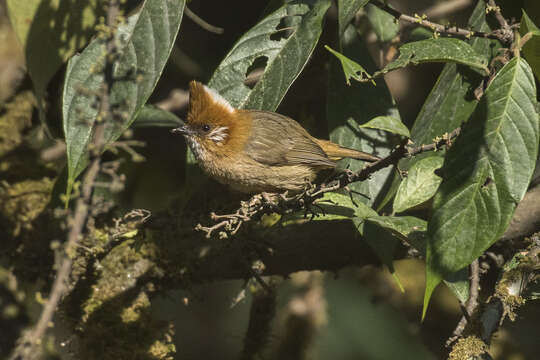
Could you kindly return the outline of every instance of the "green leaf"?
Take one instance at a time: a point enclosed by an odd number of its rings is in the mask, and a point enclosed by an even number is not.
[[[448,288],[452,291],[458,300],[464,305],[469,298],[470,294],[470,289],[469,272],[468,268],[464,268],[458,271],[458,272],[446,275],[444,279],[444,282]]]
[[[444,159],[440,157],[427,157],[413,164],[408,172],[408,176],[401,182],[395,198],[393,206],[394,212],[401,212],[420,204],[428,200],[434,196],[442,180],[442,179],[433,172],[443,166]]]
[[[421,318],[422,322],[425,318],[430,300],[434,290],[439,285],[442,280],[442,276],[437,272],[433,272],[429,266],[426,266],[426,281],[422,313]]]
[[[374,118],[366,123],[361,125],[361,127],[368,128],[384,130],[389,132],[407,137],[410,137],[410,133],[408,129],[401,121],[401,120],[391,116],[379,116]]]
[[[305,0],[284,5],[261,21],[242,36],[217,68],[209,82],[209,86],[217,91],[235,107],[252,109],[275,110],[291,85],[303,69],[313,51],[321,33],[324,16],[330,5],[330,0],[309,1]],[[253,89],[248,88],[244,83],[248,69],[260,57],[267,59],[264,73]],[[287,29],[280,28],[281,19],[287,19],[291,22]],[[289,35],[278,40],[271,39],[271,35]]]
[[[371,75],[359,64],[340,53],[330,48],[329,46],[325,45],[325,48],[338,58],[341,63],[345,77],[347,85],[350,85],[350,78],[354,79],[358,81],[362,81],[366,79],[371,79]],[[375,83],[372,79],[371,81],[375,86]]]
[[[479,256],[505,232],[516,206],[524,195],[533,172],[538,153],[539,137],[539,118],[536,109],[536,89],[532,70],[523,58],[514,58],[499,71],[488,87],[480,103],[469,122],[465,125],[460,136],[448,153],[443,168],[443,181],[434,199],[434,212],[427,228],[430,235],[427,250],[428,273],[445,275],[457,271],[466,266]]]
[[[350,196],[338,193],[330,192],[332,193],[325,193],[323,197],[316,202],[316,206],[313,206],[311,210],[317,215],[313,220],[322,221],[352,219],[363,219],[367,217],[376,215],[376,212],[364,204],[360,202],[353,203]]]
[[[400,54],[398,58],[387,65],[381,72],[383,74],[396,69],[402,68],[411,64],[415,65],[428,62],[450,62],[465,65],[478,72],[483,75],[489,74],[488,61],[486,57],[475,51],[467,42],[454,38],[438,38],[418,41],[405,44],[399,48]]]
[[[129,17],[116,33],[120,56],[115,67],[114,77],[118,80],[111,84],[111,105],[119,107],[123,114],[122,120],[105,126],[105,138],[107,143],[113,142],[127,129],[152,92],[160,76],[174,43],[181,22],[185,1],[169,0],[145,0],[139,12]],[[97,116],[95,95],[101,87],[104,80],[103,75],[98,69],[106,54],[103,41],[98,38],[91,42],[82,53],[71,58],[66,71],[63,96],[63,122],[67,148],[69,177],[68,178],[68,193],[74,180],[86,167],[88,159],[88,147]]]
[[[369,2],[369,0],[337,0],[338,10],[338,14],[339,36],[340,36],[344,33],[347,27],[357,12]]]
[[[340,64],[335,58],[331,58],[327,99],[327,111],[328,127],[330,131],[330,140],[343,146],[375,154],[380,157],[388,155],[395,144],[396,137],[391,134],[377,130],[359,127],[360,125],[379,115],[385,115],[400,118],[398,111],[386,85],[382,83],[375,87],[370,84],[356,83],[347,86],[343,80],[343,75]],[[350,185],[351,190],[357,191],[365,196],[357,199],[371,205],[375,204],[379,196],[383,199],[384,195],[381,190],[385,188],[385,184],[392,181],[392,171],[390,167],[377,172],[368,180]],[[350,25],[341,38],[342,53],[347,57],[366,65],[367,70],[376,68],[369,53],[360,39],[355,27]],[[347,167],[354,172],[360,169],[365,165],[361,160],[345,159],[340,162],[340,167]]]
[[[523,36],[530,32],[532,36],[527,42],[524,46],[522,50],[524,55],[528,62],[531,66],[532,70],[535,75],[537,79],[540,79],[540,30],[529,17],[525,11],[523,11],[522,17],[520,25],[520,32],[522,36]]]
[[[472,94],[479,85],[482,79],[478,74],[454,63],[447,63],[423,106],[411,129],[411,138],[418,145],[431,143],[435,138],[453,130],[467,121],[478,103]],[[486,7],[485,1],[479,0],[469,20],[468,25],[471,29],[477,31],[490,32],[491,28],[487,24],[485,11]],[[489,54],[494,57],[501,45],[495,41],[479,38],[473,38],[469,43],[478,54]]]
[[[368,19],[371,25],[373,30],[380,42],[386,42],[390,41],[396,37],[399,31],[400,26],[398,20],[394,18],[395,17],[381,9],[376,6],[369,4],[366,8]]]
[[[375,224],[391,233],[395,236],[411,245],[423,254],[425,253],[427,224],[425,220],[410,216],[374,216],[366,219],[366,221]]]
[[[170,128],[177,127],[183,124],[183,121],[173,113],[159,108],[153,105],[144,105],[141,109],[137,115],[131,126],[134,127],[168,127]]]
[[[40,109],[40,118],[44,120],[44,114],[42,108],[42,102],[46,94],[47,85],[63,63],[67,61],[77,50],[85,46],[95,32],[96,20],[105,13],[103,7],[97,0],[81,2],[54,0],[7,0],[6,4],[10,21],[25,53],[26,66],[33,83],[36,94],[39,100],[38,105]]]
[[[468,120],[478,103],[473,94],[475,89],[479,86],[482,79],[478,74],[467,68],[454,63],[447,63],[422,108],[411,129],[412,140],[417,144],[427,144],[433,142],[434,138],[451,131],[460,126]],[[468,22],[468,27],[476,31],[490,32],[492,30],[486,20],[486,4],[485,0],[479,0]],[[502,45],[497,41],[479,38],[474,38],[468,42],[476,52],[482,54],[489,54],[491,58],[495,56]],[[431,278],[432,274],[428,271],[426,283],[431,286],[435,284],[432,289],[427,287],[425,297],[423,313],[425,314],[431,293],[437,283],[437,277]],[[426,156],[442,156],[444,151],[416,156],[412,161],[406,160],[400,162],[400,169],[407,169],[415,162]]]
[[[382,228],[411,245],[425,256],[426,245],[427,241],[427,221],[411,216],[378,216],[376,217],[370,217],[366,219],[366,223],[372,223]],[[462,269],[456,273],[450,274],[445,277],[444,282],[463,304],[469,297],[469,290],[468,269]]]

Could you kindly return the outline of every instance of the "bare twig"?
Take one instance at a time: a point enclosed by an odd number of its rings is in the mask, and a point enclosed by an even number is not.
[[[494,13],[496,18],[500,25],[502,29],[509,29],[510,27],[508,23],[504,17],[503,17],[499,6],[497,6],[494,0],[488,0],[488,6],[487,10]]]
[[[403,14],[378,0],[374,0],[372,4],[389,13],[399,20],[404,21],[421,26],[441,34],[445,34],[467,38],[474,37],[479,37],[483,38],[496,39],[506,43],[509,42],[508,36],[500,31],[494,31],[489,33],[464,29],[454,26],[443,25],[426,20],[426,16],[421,16],[417,15],[413,16]]]
[[[186,15],[187,16],[195,23],[205,30],[216,34],[222,34],[224,31],[224,29],[210,24],[208,23],[204,20],[194,13],[186,6],[184,11]]]
[[[223,238],[237,233],[242,224],[267,213],[276,212],[282,214],[290,214],[301,210],[308,211],[325,193],[342,189],[355,182],[366,180],[374,173],[391,165],[395,165],[403,158],[417,155],[424,152],[433,151],[450,146],[452,141],[460,134],[460,127],[451,132],[435,139],[434,143],[417,147],[411,147],[405,142],[392,151],[388,156],[376,162],[367,165],[357,172],[345,171],[339,174],[334,178],[320,185],[307,184],[305,191],[290,196],[286,193],[269,195],[265,194],[254,195],[250,200],[241,203],[241,207],[232,214],[218,215],[211,213],[211,220],[220,221],[209,227],[198,224],[195,229],[205,232],[208,239],[216,231],[220,230],[219,235]]]
[[[446,343],[447,347],[451,346],[455,341],[461,337],[466,326],[469,323],[472,316],[478,305],[478,300],[480,281],[480,272],[478,259],[477,259],[471,263],[470,268],[470,277],[469,298],[466,303],[463,307],[463,315],[457,325],[453,333],[453,336],[448,339]]]

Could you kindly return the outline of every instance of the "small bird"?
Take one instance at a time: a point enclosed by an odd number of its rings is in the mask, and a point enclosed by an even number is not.
[[[221,96],[215,91],[196,81],[191,81],[190,86],[189,108],[186,123],[171,131],[185,137],[200,166],[208,175],[240,192],[249,193],[274,193],[284,191],[297,192],[302,191],[307,183],[313,181],[320,170],[336,168],[336,161],[346,157],[372,162],[379,160],[378,157],[359,151],[343,147],[330,141],[314,138],[296,121],[288,117],[269,111],[235,109]]]

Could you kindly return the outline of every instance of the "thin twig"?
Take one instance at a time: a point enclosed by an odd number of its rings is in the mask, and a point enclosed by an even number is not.
[[[494,0],[488,0],[488,5],[489,5],[488,9],[489,11],[494,13],[496,18],[500,25],[502,29],[508,29],[509,25],[505,18],[503,17],[499,6],[497,6]]]
[[[408,142],[403,143],[391,152],[388,156],[366,166],[357,172],[345,171],[328,181],[320,185],[306,184],[306,188],[303,192],[290,196],[286,193],[273,196],[266,194],[256,194],[248,202],[242,202],[241,206],[235,213],[222,215],[211,214],[212,220],[219,222],[210,226],[197,225],[195,229],[206,233],[206,237],[210,238],[215,231],[219,230],[220,237],[225,238],[238,232],[242,224],[267,213],[289,214],[303,210],[309,212],[312,206],[315,206],[316,200],[321,198],[326,193],[346,188],[349,184],[367,179],[374,173],[391,165],[395,165],[403,158],[417,155],[424,152],[433,151],[450,146],[452,142],[460,133],[460,127],[451,132],[435,139],[434,143],[411,148]],[[313,216],[317,215],[312,212]]]
[[[452,336],[447,340],[446,345],[448,347],[452,345],[455,341],[461,337],[465,329],[478,305],[478,300],[480,281],[480,271],[478,258],[471,263],[470,268],[470,280],[469,297],[466,303],[463,307],[463,315],[457,325],[454,331]]]
[[[468,30],[455,26],[443,25],[426,20],[426,16],[417,16],[419,15],[412,16],[404,14],[377,0],[370,2],[374,5],[387,12],[399,20],[404,21],[421,26],[441,34],[445,34],[463,37],[468,39],[471,37],[479,37],[483,38],[496,39],[504,42],[508,42],[508,38],[503,34],[496,31],[488,33],[479,31]]]
[[[186,6],[184,10],[185,14],[195,23],[205,30],[216,34],[222,34],[224,31],[224,29],[210,24],[208,23],[197,15]]]

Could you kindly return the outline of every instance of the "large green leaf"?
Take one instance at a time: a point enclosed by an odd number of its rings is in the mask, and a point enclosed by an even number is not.
[[[324,15],[330,5],[330,0],[306,1],[308,0],[286,4],[265,18],[243,35],[233,47],[218,67],[209,82],[209,86],[217,91],[235,107],[252,109],[275,110],[293,82],[299,75],[309,59],[321,34]],[[266,58],[266,67],[264,73],[252,90],[244,84],[247,70],[258,58]],[[289,36],[275,40],[270,36],[282,34],[286,35],[290,31]],[[288,20],[291,25],[280,29],[281,20]]]
[[[475,109],[478,103],[473,94],[475,89],[479,86],[482,79],[476,72],[471,71],[467,68],[453,63],[447,63],[444,68],[415,121],[411,130],[412,140],[418,145],[432,143],[433,139],[455,129],[467,121]],[[476,31],[490,32],[491,30],[486,20],[486,4],[485,0],[479,0],[468,22],[468,27]],[[489,54],[491,58],[496,56],[501,44],[497,41],[474,37],[469,43],[476,52],[482,54]],[[423,316],[425,316],[431,293],[441,280],[428,274],[426,282],[426,291],[424,299]],[[425,157],[434,156],[443,156],[445,152],[440,151],[422,154],[410,160],[402,160],[399,168],[406,169],[416,162]]]
[[[337,0],[338,10],[338,15],[339,35],[341,36],[345,31],[347,27],[357,12],[369,2],[369,0]]]
[[[531,33],[532,36],[523,47],[523,53],[525,57],[529,63],[537,79],[540,79],[540,30],[534,23],[530,18],[524,10],[520,24],[520,32],[522,36]]]
[[[524,195],[533,172],[538,152],[539,138],[539,119],[536,109],[536,89],[532,70],[523,58],[514,58],[501,69],[490,84],[471,119],[464,127],[461,135],[448,153],[443,168],[443,181],[434,199],[434,212],[428,226],[429,238],[427,253],[428,277],[436,278],[459,270],[471,263],[475,259],[504,233],[517,205]]]
[[[116,140],[131,123],[152,92],[161,74],[175,40],[181,22],[185,1],[173,0],[145,0],[139,12],[127,18],[126,22],[119,28],[115,35],[120,55],[115,65],[114,72],[115,81],[111,85],[110,106],[118,107],[122,114],[122,120],[105,124],[105,138],[107,143]],[[82,53],[70,59],[66,73],[63,96],[63,123],[67,147],[68,163],[68,192],[74,180],[86,167],[88,159],[88,147],[97,117],[96,100],[95,95],[101,87],[104,80],[100,67],[107,55],[103,41],[98,38],[92,41]]]
[[[390,63],[381,70],[381,73],[386,73],[393,70],[405,67],[411,64],[415,65],[428,62],[450,62],[465,65],[476,71],[484,75],[489,74],[488,61],[485,56],[475,51],[467,42],[453,38],[437,38],[418,41],[405,44],[399,48],[400,54],[398,58]]]
[[[433,172],[442,166],[444,160],[440,157],[427,157],[413,164],[409,170],[406,178],[401,183],[396,194],[393,205],[394,212],[401,212],[420,204],[430,199],[436,192],[442,179]]]

